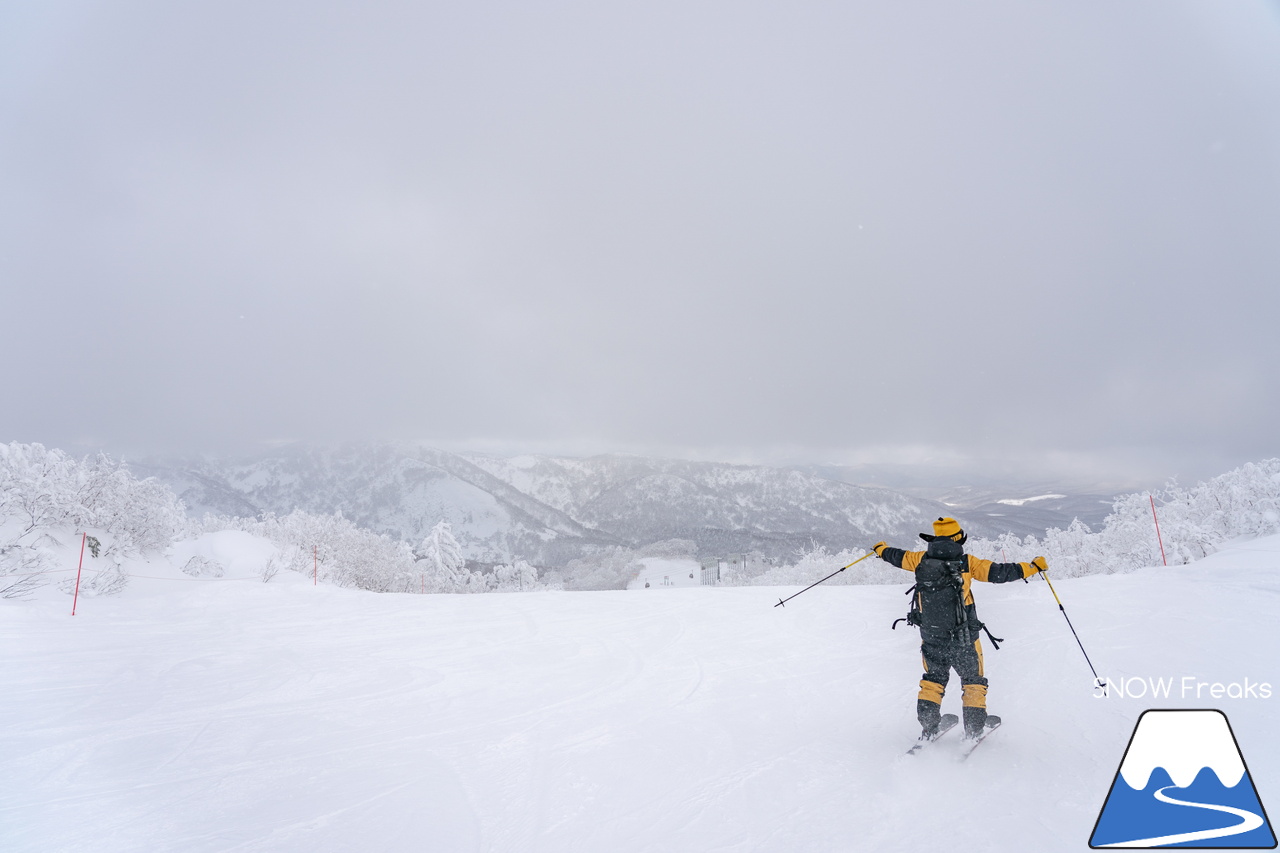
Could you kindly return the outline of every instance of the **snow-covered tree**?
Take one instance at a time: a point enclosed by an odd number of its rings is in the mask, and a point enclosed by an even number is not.
[[[537,572],[529,563],[521,559],[517,559],[513,563],[496,566],[494,574],[496,579],[495,589],[499,592],[510,592],[531,590],[538,586]]]
[[[155,479],[136,479],[123,463],[101,454],[78,461],[61,451],[36,444],[14,444],[0,445],[0,575],[34,577],[49,568],[50,548],[69,543],[80,533],[92,532],[102,546],[94,556],[106,557],[106,565],[95,567],[81,586],[81,594],[103,594],[121,589],[128,579],[121,567],[124,557],[161,550],[191,527],[182,504],[168,488]],[[12,591],[14,587],[0,580],[0,586]]]
[[[269,514],[261,520],[219,517],[205,518],[205,531],[242,530],[268,539],[280,549],[277,566],[309,576],[316,571],[320,578],[334,584],[380,592],[405,591],[410,574],[416,579],[413,556],[408,544],[359,527],[338,513],[323,516],[296,510],[286,516],[279,517]]]
[[[469,593],[483,593],[493,591],[496,587],[496,579],[494,575],[479,571],[465,572],[465,578],[462,583],[462,591]]]
[[[417,558],[425,566],[427,574],[427,586],[434,591],[460,591],[465,588],[467,581],[464,558],[459,544],[452,534],[450,524],[445,520],[441,520],[432,529],[419,546]]]
[[[1053,573],[1067,577],[1085,574],[1124,572],[1162,564],[1161,547],[1170,565],[1187,563],[1207,556],[1229,540],[1243,536],[1260,536],[1280,532],[1280,458],[1247,464],[1189,489],[1172,482],[1154,494],[1138,493],[1118,497],[1101,530],[1094,533],[1077,520],[1065,530],[1049,529],[1043,537],[1006,535],[993,540],[971,540],[968,547],[972,553],[992,560],[1026,561],[1037,555],[1046,555]]]
[[[1048,559],[1052,575],[1066,577],[1124,572],[1162,564],[1160,544],[1170,565],[1187,563],[1207,556],[1231,539],[1244,536],[1256,537],[1280,532],[1280,458],[1249,464],[1187,489],[1174,482],[1152,494],[1144,492],[1117,497],[1101,529],[1095,532],[1077,519],[1064,529],[1052,528],[1041,537],[1005,534],[992,539],[970,538],[965,550],[979,557],[1001,562],[1026,562],[1041,554]],[[861,555],[859,548],[833,554],[819,546],[797,555],[796,561],[758,573],[723,572],[722,583],[733,585],[755,584],[776,585],[809,584]],[[910,577],[871,560],[831,579],[828,583],[907,583]],[[1158,538],[1153,513],[1153,503],[1161,525]]]
[[[584,557],[572,560],[562,570],[564,578],[564,588],[571,590],[595,590],[624,589],[643,567],[638,561],[637,551],[619,546],[615,546]]]

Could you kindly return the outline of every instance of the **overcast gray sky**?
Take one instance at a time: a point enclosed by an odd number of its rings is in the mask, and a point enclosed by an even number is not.
[[[0,5],[0,367],[0,439],[117,451],[244,448],[265,441],[420,437],[448,446],[517,450],[677,452],[711,458],[829,461],[957,456],[1147,465],[1162,475],[1209,476],[1242,461],[1276,455],[1280,399],[1280,9],[1265,2],[681,2],[255,3],[30,2]]]

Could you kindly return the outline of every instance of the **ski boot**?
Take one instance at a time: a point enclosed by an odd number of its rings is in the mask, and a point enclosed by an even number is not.
[[[984,707],[977,707],[965,706],[963,710],[964,738],[970,740],[976,739],[982,735],[986,726],[988,714]]]
[[[922,731],[919,740],[928,742],[936,738],[940,733],[939,729],[941,720],[940,707],[939,703],[923,700],[917,700],[917,717],[922,727]]]

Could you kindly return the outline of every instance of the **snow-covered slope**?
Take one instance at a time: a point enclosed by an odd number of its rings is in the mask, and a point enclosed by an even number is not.
[[[901,755],[914,737],[919,645],[912,634],[888,629],[904,608],[901,586],[818,587],[776,609],[777,589],[733,588],[466,596],[372,594],[324,586],[287,571],[264,585],[231,539],[203,540],[196,550],[226,562],[223,578],[190,578],[167,561],[155,561],[119,596],[81,600],[77,617],[52,586],[33,602],[0,601],[0,848],[9,853],[165,851],[612,851],[915,851],[939,841],[956,851],[1084,850],[1137,718],[1148,707],[1220,707],[1227,713],[1264,804],[1280,796],[1280,738],[1276,726],[1280,536],[1238,544],[1192,566],[1059,581],[1057,590],[1096,665],[1119,692],[1096,699],[1088,668],[1045,584],[976,585],[980,614],[1007,643],[985,654],[991,705],[1006,725],[963,765],[947,740],[912,760]],[[1179,692],[1184,676],[1198,683],[1270,682],[1273,698],[1207,698]],[[1172,696],[1131,698],[1152,677],[1173,679]],[[946,710],[958,709],[959,689],[950,690]]]

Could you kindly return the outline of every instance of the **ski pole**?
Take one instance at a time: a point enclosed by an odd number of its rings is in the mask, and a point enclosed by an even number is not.
[[[786,601],[790,600],[820,584],[867,558],[874,555],[874,551],[869,553],[816,582],[797,593],[785,599],[781,599],[774,607],[784,606]]]
[[[1106,682],[1099,677],[1080,640],[1079,636],[1066,613],[1065,609],[1052,584],[1047,575],[1046,571],[1043,570],[1039,573],[1048,585],[1056,601],[1084,656],[1086,661],[1094,675],[1097,685],[1106,688]]]

